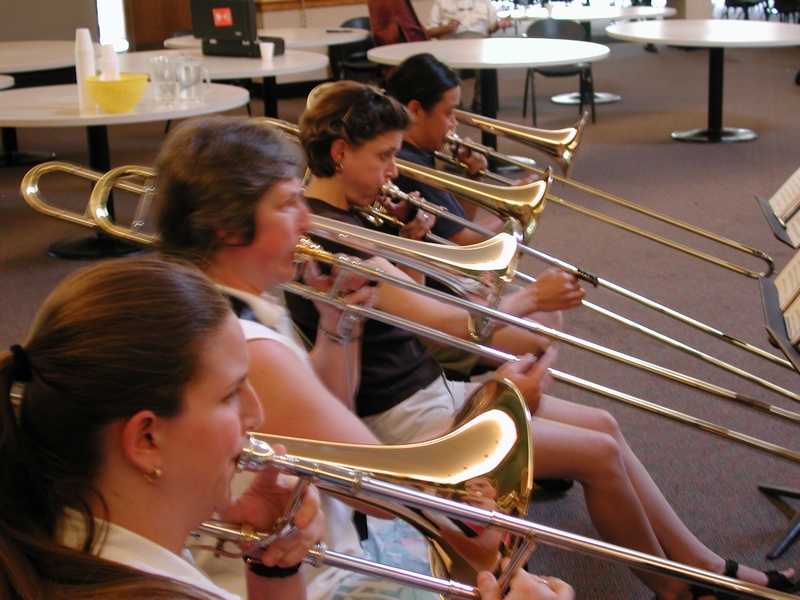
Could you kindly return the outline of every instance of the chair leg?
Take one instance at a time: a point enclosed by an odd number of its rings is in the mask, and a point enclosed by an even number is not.
[[[593,75],[590,69],[586,69],[586,86],[590,104],[592,124],[596,122],[595,113],[595,99],[593,79]]]
[[[536,126],[537,122],[536,98],[535,81],[535,72],[531,69],[531,84],[530,88],[531,92],[531,106],[532,118],[533,126]]]

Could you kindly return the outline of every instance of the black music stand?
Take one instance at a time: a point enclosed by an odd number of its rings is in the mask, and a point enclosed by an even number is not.
[[[786,230],[786,227],[779,221],[768,200],[756,194],[755,197],[759,204],[775,236],[779,241],[783,242],[793,248],[795,247]]]
[[[772,343],[780,349],[798,372],[800,372],[800,354],[788,338],[785,323],[778,299],[778,292],[772,280],[759,277],[767,331]],[[774,559],[782,554],[800,533],[800,510],[794,512],[792,517],[791,508],[781,497],[800,498],[800,490],[768,485],[758,485],[759,490],[770,498],[790,519],[789,524],[779,540],[766,556],[770,559]]]
[[[773,502],[777,506],[790,518],[790,522],[780,539],[768,553],[766,558],[773,559],[778,558],[791,544],[800,533],[800,510],[795,511],[792,517],[792,510],[782,497],[796,498],[800,499],[800,490],[795,490],[783,487],[775,486],[758,485],[759,490],[770,498]]]

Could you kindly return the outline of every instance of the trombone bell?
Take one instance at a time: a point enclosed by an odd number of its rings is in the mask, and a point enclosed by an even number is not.
[[[397,168],[401,173],[418,181],[449,192],[470,201],[503,218],[516,220],[522,229],[515,232],[524,244],[528,243],[532,237],[540,216],[544,209],[546,195],[552,179],[548,169],[540,180],[524,185],[508,187],[473,181],[460,176],[422,166],[400,159],[396,159]]]
[[[239,464],[243,470],[263,470],[275,457],[269,445],[276,443],[283,444],[292,458],[366,473],[390,484],[410,487],[437,497],[466,503],[470,499],[469,482],[482,478],[490,482],[496,493],[494,509],[507,515],[524,517],[533,483],[533,458],[527,408],[518,390],[507,380],[493,380],[484,384],[474,392],[454,419],[451,430],[442,436],[426,442],[398,445],[365,445],[323,442],[258,433],[251,434],[251,442],[242,453]],[[496,568],[497,552],[512,555],[525,550],[523,540],[515,537],[481,562],[460,548],[465,535],[461,529],[470,525],[412,509],[400,501],[385,498],[374,505],[407,521],[425,536],[430,544],[432,572],[435,577],[450,578],[460,581],[474,581],[477,570]],[[358,495],[351,485],[328,492],[345,497]]]
[[[571,127],[558,130],[548,130],[518,125],[509,122],[491,118],[457,109],[454,114],[459,122],[475,127],[485,132],[499,135],[522,142],[537,149],[554,158],[564,176],[568,179],[574,157],[581,140],[583,130],[588,118],[588,113],[584,113],[579,121]]]

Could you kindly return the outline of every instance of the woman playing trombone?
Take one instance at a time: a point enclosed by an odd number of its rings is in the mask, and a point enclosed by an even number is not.
[[[347,317],[339,310],[320,305],[320,326],[312,352],[306,352],[279,298],[269,293],[271,288],[295,278],[295,247],[311,225],[299,178],[303,164],[299,147],[274,130],[242,119],[213,117],[185,121],[171,131],[157,159],[156,207],[163,252],[195,262],[230,297],[242,319],[250,365],[250,381],[266,414],[260,430],[268,433],[336,442],[381,443],[351,409],[360,369],[359,323],[349,323],[353,328],[346,340],[337,332],[339,320]],[[356,598],[362,581],[375,597],[408,597],[394,585],[331,568],[306,570],[309,599]],[[323,538],[332,550],[359,555],[361,551],[349,507],[323,494],[326,532]],[[508,599],[569,600],[574,596],[566,583],[519,573]],[[224,587],[241,586],[241,570],[235,561],[206,557],[201,564]],[[373,304],[375,289],[356,279],[343,282],[343,298],[354,304]],[[482,574],[478,579],[483,598],[497,600],[501,597],[491,576]],[[303,274],[309,282],[320,289],[331,288],[332,280],[312,269]]]
[[[247,433],[261,421],[261,409],[247,380],[248,361],[241,329],[224,296],[196,269],[150,260],[134,259],[100,263],[69,276],[46,300],[26,341],[0,354],[0,490],[0,598],[35,600],[46,598],[104,599],[141,598],[233,599],[238,597],[215,585],[186,559],[184,545],[188,533],[216,511],[223,519],[269,531],[282,514],[293,487],[270,470],[258,475],[246,492],[235,499],[229,488]],[[266,549],[245,548],[252,563],[263,569],[289,567],[300,562],[322,531],[316,490],[307,489],[293,521],[299,530]],[[238,561],[251,598],[304,598],[303,579],[297,575],[280,579],[262,577]]]
[[[419,54],[406,59],[387,79],[385,92],[404,104],[412,118],[410,126],[404,132],[402,145],[397,154],[398,158],[426,167],[435,168],[435,153],[445,146],[447,133],[457,126],[453,111],[461,105],[461,88],[459,79],[455,72],[430,54]],[[563,324],[562,311],[579,305],[584,294],[575,276],[554,267],[542,272],[531,287],[537,293],[537,310],[530,318],[548,327],[561,330]],[[400,174],[392,180],[405,193],[417,192],[426,200],[444,208],[457,217],[476,219],[477,205],[470,202],[461,202],[452,194]],[[430,230],[434,234],[458,245],[469,245],[484,241],[485,237],[461,224],[443,216],[435,220]],[[432,351],[448,372],[461,373],[468,378],[479,359],[473,355],[472,360],[466,359],[452,349],[441,350],[431,347]],[[464,176],[475,177],[488,166],[485,155],[461,147],[452,149],[457,159],[465,165]],[[479,225],[497,233],[503,230],[504,222],[494,215],[480,218]],[[502,336],[513,334],[507,331],[497,340],[498,348],[503,346]],[[392,207],[396,211],[409,207]],[[547,346],[548,340],[539,340]]]
[[[577,405],[541,393],[541,385],[550,358],[550,350],[530,368],[535,377],[522,378],[519,370],[510,374],[521,379],[518,384],[534,416],[530,423],[534,445],[535,473],[544,478],[570,477],[583,485],[589,514],[601,537],[616,544],[711,571],[732,575],[757,584],[791,588],[791,582],[781,573],[766,574],[725,560],[701,543],[679,518],[624,439],[615,420],[607,412]],[[349,223],[359,223],[356,210],[372,203],[385,181],[398,175],[394,160],[411,119],[404,107],[375,88],[351,82],[338,82],[321,94],[301,118],[300,135],[312,175],[305,193],[313,212]],[[437,378],[420,382],[417,366],[397,379],[414,382],[410,395],[390,397],[373,376],[380,369],[399,373],[407,366],[396,358],[400,348],[375,343],[376,331],[366,322],[363,342],[365,366],[361,373],[361,388],[355,406],[381,437],[396,444],[424,434],[422,428],[442,427],[463,397],[463,387]],[[419,296],[382,283],[378,287],[377,306],[387,312],[440,329],[451,327],[454,319],[462,325],[458,336],[467,337],[466,316],[453,309],[440,322],[441,308]],[[712,596],[708,590],[691,590],[685,583],[641,571],[637,574],[661,599]],[[293,315],[305,330],[313,334],[316,323],[314,312],[308,305],[292,299]],[[400,271],[385,260],[371,257],[382,268],[397,275]]]

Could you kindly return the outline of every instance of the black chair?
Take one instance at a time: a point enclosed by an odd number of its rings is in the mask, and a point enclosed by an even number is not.
[[[330,52],[330,59],[333,78],[337,80],[346,79],[367,83],[380,84],[382,80],[382,73],[380,67],[367,59],[367,51],[376,45],[375,44],[371,36],[365,40],[331,47]],[[344,28],[350,27],[371,30],[369,17],[364,16],[346,20],[340,26]]]
[[[723,14],[723,18],[729,18],[729,11],[733,10],[735,15],[739,9],[745,21],[750,19],[750,11],[760,6],[765,9],[766,9],[768,3],[764,0],[725,0],[724,4],[725,8]],[[765,10],[765,15],[768,19],[768,14]]]
[[[523,117],[527,116],[527,100],[529,89],[531,96],[531,110],[534,127],[537,122],[535,84],[535,74],[551,77],[579,76],[579,114],[583,114],[585,104],[590,104],[592,122],[595,122],[595,103],[593,77],[590,63],[576,63],[578,64],[554,67],[535,67],[527,69],[523,105]],[[586,41],[586,31],[580,23],[568,20],[548,19],[536,20],[527,28],[526,37],[539,38],[563,39],[581,41]]]
[[[798,23],[798,14],[800,11],[800,0],[773,0],[773,11],[778,15],[780,22],[791,22]]]

